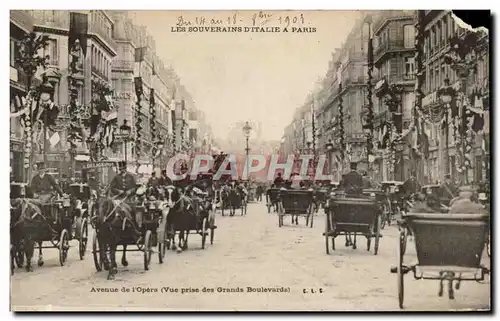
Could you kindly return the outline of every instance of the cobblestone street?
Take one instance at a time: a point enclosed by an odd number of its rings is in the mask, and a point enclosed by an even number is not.
[[[380,311],[398,310],[396,276],[390,273],[390,268],[396,261],[397,227],[392,226],[384,228],[378,255],[366,251],[366,242],[359,237],[358,249],[345,248],[343,238],[337,239],[337,250],[326,256],[323,236],[325,217],[321,210],[315,217],[313,228],[305,227],[305,219],[299,219],[299,226],[290,226],[290,217],[285,217],[285,227],[279,228],[276,214],[268,214],[263,202],[248,205],[248,214],[244,216],[222,217],[218,211],[216,221],[217,227],[214,244],[201,249],[201,236],[191,234],[188,251],[178,254],[169,250],[165,264],[158,264],[158,255],[154,253],[150,271],[144,271],[142,252],[128,252],[129,267],[120,266],[115,281],[106,280],[107,272],[96,272],[93,262],[90,241],[84,262],[79,260],[74,240],[66,266],[60,268],[56,250],[48,249],[44,252],[45,265],[30,273],[18,268],[11,281],[11,306],[14,311],[39,309],[44,310],[102,310],[252,310],[292,310],[296,311],[327,310],[376,310]],[[438,281],[414,280],[412,273],[405,277],[405,309],[412,310],[485,309],[490,308],[490,289],[489,278],[482,284],[465,281],[455,295],[455,300],[449,300],[446,295],[438,297]],[[248,292],[246,287],[259,288],[283,287],[286,292]],[[412,241],[408,247],[405,262],[417,258]],[[119,289],[116,293],[96,293],[93,289]],[[243,292],[220,293],[221,289],[242,288]],[[178,289],[178,293],[161,293],[163,287]],[[138,289],[151,289],[159,292],[136,293]],[[213,288],[213,293],[203,292],[203,288]],[[199,293],[186,293],[188,288]],[[121,253],[117,253],[117,262],[121,260]],[[121,292],[122,288],[128,288],[131,292]],[[483,260],[488,259],[485,253]]]

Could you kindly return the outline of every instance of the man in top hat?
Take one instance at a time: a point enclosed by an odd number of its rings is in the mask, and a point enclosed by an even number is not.
[[[39,198],[41,200],[45,203],[52,197],[53,191],[56,191],[61,197],[64,193],[56,181],[51,175],[47,173],[44,162],[41,162],[37,164],[38,171],[36,175],[32,178],[31,185],[32,190],[35,198]]]
[[[119,172],[112,180],[110,184],[110,190],[112,196],[124,197],[125,199],[134,194],[136,190],[136,181],[135,176],[127,171],[126,162],[120,161],[118,165]],[[139,230],[142,224],[142,211],[135,211],[135,221],[138,225],[139,229],[135,226],[137,235],[139,236],[140,233]]]
[[[277,177],[275,178],[274,183],[275,187],[277,188],[281,187],[282,184],[283,186],[284,180],[282,177],[281,173],[278,173]]]
[[[127,172],[126,162],[122,161],[118,163],[119,168],[119,172],[113,179],[110,184],[110,189],[112,196],[127,196],[132,195],[136,188],[136,180],[133,174]]]
[[[150,187],[158,187],[159,185],[159,178],[156,177],[156,171],[152,171],[151,176],[148,181],[147,185]]]
[[[362,176],[357,172],[357,163],[351,161],[350,166],[350,172],[346,174],[345,175],[341,184],[342,188],[345,190],[346,194],[357,194],[361,193],[363,184]]]
[[[63,191],[59,185],[53,177],[47,173],[44,162],[37,163],[37,168],[38,172],[32,179],[31,184],[31,188],[33,193],[33,197],[40,200],[42,204],[43,214],[46,215],[51,215],[52,208],[50,204],[50,201],[53,196],[53,192],[55,191],[61,196],[65,195]],[[70,234],[70,238],[72,238],[72,223],[64,221],[64,224]],[[56,232],[50,228],[54,234]]]

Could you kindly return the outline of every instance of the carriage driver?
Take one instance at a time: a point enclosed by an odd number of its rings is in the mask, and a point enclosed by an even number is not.
[[[351,161],[350,166],[351,171],[343,177],[343,179],[341,183],[341,187],[345,189],[347,195],[348,194],[360,194],[362,190],[363,181],[362,177],[357,171],[357,163]]]
[[[123,197],[127,198],[135,193],[136,189],[136,180],[133,174],[127,172],[126,162],[122,161],[118,163],[119,172],[112,180],[110,184],[110,189],[112,197]],[[135,211],[135,220],[140,230],[142,224],[142,211]]]
[[[53,197],[53,192],[56,191],[61,197],[66,195],[51,175],[47,173],[44,162],[41,162],[37,164],[38,173],[32,178],[31,185],[31,190],[32,188],[34,198],[40,200],[43,205],[43,210],[44,214],[50,213],[52,209],[50,203],[51,198]],[[71,224],[68,224],[67,228],[70,235],[72,234]]]

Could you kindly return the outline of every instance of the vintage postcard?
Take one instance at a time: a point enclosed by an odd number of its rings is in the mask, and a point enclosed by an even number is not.
[[[491,311],[490,256],[490,56],[489,11],[474,12],[485,25],[473,25],[453,10],[245,11],[10,10],[10,310],[14,311]]]

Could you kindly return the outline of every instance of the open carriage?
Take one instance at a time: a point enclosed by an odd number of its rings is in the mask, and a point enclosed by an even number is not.
[[[173,230],[167,225],[167,237],[166,248],[167,250],[174,246],[171,242],[175,239],[175,235],[186,231],[193,232],[201,236],[201,248],[205,249],[207,235],[210,236],[210,244],[213,244],[215,231],[217,227],[215,224],[215,205],[212,204],[212,199],[208,197],[196,197],[191,199],[190,212],[185,215],[189,220],[187,229],[180,229],[175,227],[175,223]],[[184,244],[186,250],[187,248],[187,237]]]
[[[404,182],[398,181],[385,181],[381,183],[380,192],[373,191],[377,195],[377,199],[381,202],[382,211],[381,228],[383,229],[387,223],[389,226],[396,218],[396,216],[401,215],[403,204],[403,190],[402,190]],[[383,195],[381,198],[381,194]]]
[[[489,274],[489,269],[482,264],[482,257],[485,247],[485,240],[489,233],[489,216],[481,214],[412,213],[404,216],[401,223],[404,228],[400,229],[397,257],[397,265],[391,268],[391,273],[397,274],[398,295],[399,307],[403,309],[404,297],[404,275],[412,271],[415,279],[440,280],[438,295],[443,297],[443,283],[448,282],[448,299],[454,299],[454,290],[458,290],[462,281],[473,281],[480,282],[485,279],[485,274]],[[412,231],[414,235],[417,257],[417,263],[412,265],[405,265],[404,258],[408,228]]]
[[[225,214],[225,210],[229,210],[230,216],[234,216],[237,208],[239,209],[242,216],[247,213],[247,204],[248,196],[242,187],[234,186],[229,186],[221,190],[221,196],[222,200],[221,211],[222,216],[226,215]]]
[[[97,271],[102,271],[104,264],[103,260],[108,250],[107,245],[104,249],[105,253],[100,253],[103,249],[100,244],[101,240],[99,235],[106,237],[112,234],[116,237],[116,252],[123,251],[122,264],[126,266],[126,252],[131,252],[138,251],[143,252],[143,262],[144,270],[149,270],[153,250],[164,238],[158,237],[159,231],[165,231],[165,221],[162,215],[161,204],[155,199],[145,197],[146,187],[142,184],[137,184],[137,189],[135,195],[123,198],[116,198],[111,201],[113,205],[104,213],[98,214],[106,220],[115,215],[121,217],[121,228],[113,227],[116,230],[110,231],[109,224],[104,232],[100,230],[106,224],[101,223],[96,225],[96,230],[93,236],[92,252],[95,266]],[[159,263],[163,262],[165,256],[165,252],[160,245],[161,253],[159,250]],[[134,225],[138,227],[138,233],[134,232]],[[128,249],[127,246],[136,246],[136,249]],[[127,220],[134,220],[132,226]],[[122,246],[122,250],[118,250],[118,246]]]
[[[325,233],[323,233],[325,239],[326,253],[330,254],[329,240],[331,237],[331,248],[335,251],[335,240],[337,236],[345,235],[346,239],[345,246],[352,246],[353,250],[357,248],[356,239],[357,236],[364,236],[367,241],[367,252],[371,247],[372,239],[374,239],[374,254],[378,255],[379,244],[382,213],[379,203],[377,202],[373,193],[369,196],[345,197],[344,195],[336,193],[331,193],[328,203],[326,212]]]
[[[70,246],[69,241],[73,238],[70,234],[73,218],[71,211],[70,198],[51,195],[49,199],[39,200],[26,183],[11,183],[10,189],[11,209],[11,231],[18,244],[18,248],[16,251],[16,261],[20,267],[23,263],[22,256],[27,247],[35,246],[37,244],[39,255],[38,262],[38,266],[44,265],[42,249],[47,248],[56,248],[59,252],[59,262],[62,267],[65,264]],[[26,268],[31,271],[31,257],[27,257]],[[43,242],[49,242],[52,244],[44,246]]]
[[[298,216],[306,216],[306,226],[313,227],[313,219],[314,215],[312,207],[313,207],[313,189],[306,190],[302,190],[286,189],[282,188],[279,193],[278,214],[278,219],[279,227],[283,227],[283,219],[285,215],[290,215],[292,220],[292,224],[295,222],[296,225],[298,225]]]

